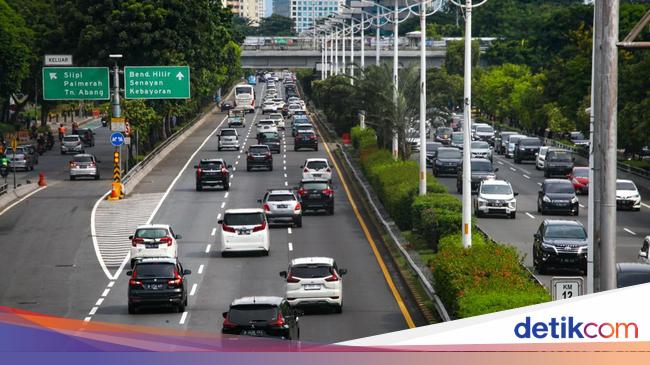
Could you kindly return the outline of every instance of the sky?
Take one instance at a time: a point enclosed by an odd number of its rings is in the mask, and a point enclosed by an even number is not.
[[[266,2],[266,15],[267,17],[271,15],[272,14],[273,2],[272,0],[265,0]]]

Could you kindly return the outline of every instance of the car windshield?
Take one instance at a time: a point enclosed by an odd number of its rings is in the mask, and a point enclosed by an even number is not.
[[[580,132],[571,132],[571,139],[576,140],[583,140],[585,139],[584,135]]]
[[[260,139],[269,140],[279,140],[279,137],[277,133],[271,132],[267,132],[263,133],[260,133]]]
[[[567,181],[546,184],[546,193],[554,193],[567,194],[571,194],[575,193],[575,191],[572,183],[567,180]]]
[[[576,225],[548,225],[545,232],[545,238],[555,238],[578,239],[586,239],[587,235],[583,227]]]
[[[244,94],[249,94],[251,89],[247,87],[237,87],[236,89],[236,93],[237,95]]]
[[[250,149],[250,153],[257,154],[261,154],[268,153],[269,151],[268,147],[257,146],[255,147],[251,147]]]
[[[492,127],[488,126],[478,126],[476,129],[477,132],[488,133],[493,133],[494,131]]]
[[[171,263],[154,263],[146,264],[142,263],[136,265],[135,271],[136,275],[136,278],[173,278],[175,275],[175,265]]]
[[[269,194],[267,201],[273,201],[271,202],[278,201],[294,201],[297,199],[291,194],[271,194],[270,196]]]
[[[511,136],[508,141],[509,141],[509,143],[514,145],[514,144],[524,137],[518,136]]]
[[[574,170],[574,174],[576,177],[587,178],[588,178],[589,174],[589,169],[587,168],[577,168],[575,169]]]
[[[462,155],[460,151],[456,149],[444,149],[446,150],[439,149],[438,152],[438,158],[441,159],[459,159],[463,156]]]
[[[325,182],[306,182],[302,184],[302,187],[306,190],[324,190],[329,188],[328,184]]]
[[[258,225],[263,223],[264,217],[263,213],[229,213],[225,215],[223,221],[225,225],[232,226],[241,226]]]
[[[276,123],[272,120],[262,120],[258,122],[260,123],[258,124],[263,125],[273,125]]]
[[[319,170],[324,169],[328,167],[328,165],[326,161],[322,161],[318,160],[319,161],[311,161],[307,162],[306,167],[310,169],[314,169]]]
[[[252,322],[259,321],[273,321],[277,319],[278,313],[277,307],[269,305],[242,305],[231,307],[228,316],[229,321],[242,325],[248,325]]]
[[[168,233],[167,229],[163,228],[147,228],[145,229],[138,229],[136,232],[135,237],[137,238],[141,238],[154,239],[166,237]]]
[[[495,185],[490,184],[486,185],[482,185],[481,193],[486,194],[492,194],[507,195],[512,194],[512,190],[510,186],[508,185]]]
[[[463,140],[463,134],[461,133],[456,133],[452,134],[451,140],[455,142],[462,142]]]
[[[535,138],[536,139],[523,139],[520,144],[524,146],[531,147],[537,146],[541,146],[541,142],[540,140]]]
[[[15,152],[11,149],[7,149],[6,154],[7,155],[21,154],[25,154],[25,150],[22,148],[17,148]]]
[[[471,149],[489,149],[489,145],[487,142],[479,141],[475,141],[471,143]]]
[[[293,277],[302,278],[321,278],[331,276],[331,266],[322,264],[311,264],[307,265],[298,265],[291,267],[290,272]]]
[[[453,133],[453,129],[451,128],[446,127],[444,128],[439,128],[436,132],[437,135],[449,135]]]
[[[223,164],[219,161],[201,161],[199,166],[200,166],[201,169],[211,170],[214,169],[220,169],[222,165]]]
[[[572,156],[569,152],[561,151],[549,151],[547,155],[547,160],[553,162],[553,161],[564,162],[571,162],[572,160]]]
[[[62,139],[66,142],[74,142],[79,140],[79,137],[77,136],[66,136]]]
[[[631,190],[636,191],[637,189],[635,185],[631,182],[623,181],[617,181],[616,184],[616,189],[619,190]]]
[[[471,170],[473,171],[488,172],[492,172],[493,170],[492,164],[488,161],[484,161],[472,161],[471,164]]]
[[[73,159],[74,162],[81,162],[83,163],[92,162],[92,157],[90,156],[74,156]]]
[[[236,136],[236,131],[234,130],[222,130],[221,132],[221,136]]]

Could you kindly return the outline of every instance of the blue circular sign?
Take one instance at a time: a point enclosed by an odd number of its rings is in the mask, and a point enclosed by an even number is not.
[[[111,144],[116,147],[122,145],[124,142],[124,137],[122,133],[120,132],[115,132],[111,134],[110,139]]]

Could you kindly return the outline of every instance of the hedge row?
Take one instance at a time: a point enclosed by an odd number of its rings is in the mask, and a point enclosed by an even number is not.
[[[429,263],[435,280],[436,289],[449,312],[458,318],[462,318],[534,304],[550,300],[550,296],[543,287],[532,281],[523,266],[515,248],[490,241],[481,234],[472,234],[473,244],[468,250],[461,246],[462,201],[447,193],[445,186],[439,183],[430,173],[427,177],[427,195],[418,197],[418,185],[419,167],[416,161],[394,161],[390,151],[377,149],[375,141],[365,144],[375,134],[368,128],[363,131],[352,129],[352,141],[359,154],[362,170],[392,218],[402,230],[412,230],[436,251]]]
[[[361,129],[359,126],[356,126],[351,129],[351,138],[352,144],[355,149],[365,149],[375,147],[377,146],[377,138],[376,134],[374,130],[370,128]]]

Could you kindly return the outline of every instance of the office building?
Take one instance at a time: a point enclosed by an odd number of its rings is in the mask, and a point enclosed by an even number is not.
[[[274,14],[286,17],[291,17],[291,0],[273,0],[273,14]]]
[[[291,13],[290,17],[294,20],[297,34],[299,34],[312,26],[315,19],[326,17],[334,13],[340,13],[342,4],[344,3],[344,0],[291,0]]]

